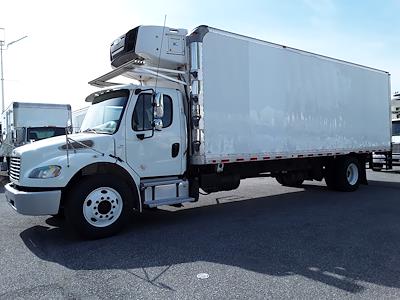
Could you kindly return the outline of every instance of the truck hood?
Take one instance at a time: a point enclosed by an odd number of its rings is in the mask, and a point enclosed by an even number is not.
[[[111,158],[115,155],[115,142],[113,136],[104,134],[82,133],[67,136],[74,140],[70,140],[68,150],[65,135],[31,143],[17,148],[13,150],[12,155],[20,158],[14,160],[15,166],[11,160],[11,169],[14,168],[14,178],[10,176],[11,181],[20,186],[35,187],[35,186],[52,187],[62,187],[66,185],[74,174],[87,165],[93,163],[106,161],[111,163],[115,162],[115,158]],[[46,179],[30,178],[29,175],[35,168],[45,167],[51,165],[56,165],[61,167],[61,173],[57,177]],[[79,142],[89,146],[90,148],[85,147],[76,142]]]
[[[66,136],[64,135],[38,141],[13,149],[12,156],[21,156],[28,153],[32,154],[37,159],[41,161],[45,160],[51,157],[60,155],[62,152],[66,153]],[[111,135],[103,134],[82,133],[78,134],[72,134],[67,136],[77,142],[83,143],[98,151],[108,154],[114,154],[114,140]],[[86,151],[90,150],[70,140],[70,144],[79,151],[81,150]],[[70,146],[70,152],[73,152],[72,147]]]

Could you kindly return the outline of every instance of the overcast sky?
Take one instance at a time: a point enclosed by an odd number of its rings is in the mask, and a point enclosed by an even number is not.
[[[26,35],[29,37],[12,45],[4,53],[5,100],[6,104],[15,101],[27,101],[61,103],[71,103],[73,110],[85,106],[84,97],[96,88],[88,86],[87,82],[111,70],[109,59],[109,46],[114,39],[138,25],[162,25],[167,13],[167,26],[191,30],[197,26],[203,24],[246,35],[389,71],[392,76],[392,91],[400,90],[400,0],[273,0],[235,1],[149,0],[145,1],[121,0],[106,1],[76,0],[61,1],[33,0],[0,0],[0,27],[4,27],[7,43]]]

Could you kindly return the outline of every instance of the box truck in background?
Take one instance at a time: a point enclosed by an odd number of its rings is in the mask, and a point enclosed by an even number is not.
[[[89,107],[85,107],[76,110],[72,112],[72,120],[73,132],[75,133],[79,132],[83,121]]]
[[[1,117],[2,123],[2,129],[1,134],[2,140],[0,150],[0,162],[9,161],[12,152],[15,148],[31,142],[65,134],[66,127],[71,126],[71,106],[66,104],[52,104],[40,103],[18,102],[12,102],[7,109],[3,112]],[[2,172],[6,168],[7,164],[2,164]]]
[[[373,153],[373,170],[380,171],[384,168],[385,169],[391,169],[393,165],[400,165],[400,92],[395,92],[392,99],[391,103],[392,117],[392,151],[389,153]]]
[[[176,205],[199,200],[199,189],[207,193],[236,189],[243,178],[271,176],[285,186],[300,186],[304,180],[325,180],[329,188],[342,191],[353,191],[366,182],[366,162],[370,160],[372,151],[390,151],[390,76],[388,72],[204,26],[198,27],[188,35],[186,30],[155,26],[138,26],[113,41],[110,51],[113,70],[89,83],[104,88],[86,97],[86,101],[91,103],[78,134],[44,140],[17,148],[12,152],[10,182],[6,187],[6,198],[10,205],[20,213],[30,215],[65,214],[67,222],[79,233],[93,239],[113,234],[122,228],[133,212],[164,205]],[[135,79],[137,84],[118,85],[111,80],[120,75]]]

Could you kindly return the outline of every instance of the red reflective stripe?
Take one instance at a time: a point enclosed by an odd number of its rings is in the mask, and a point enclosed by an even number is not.
[[[251,157],[250,160],[253,161],[259,159],[256,157]]]
[[[266,156],[262,158],[266,160],[269,159],[271,158],[267,156]]]
[[[217,161],[216,160],[212,160],[212,163],[216,163]]]
[[[236,161],[244,161],[244,159],[243,158],[240,158],[236,159]]]
[[[227,159],[225,159],[221,160],[222,163],[229,162],[231,160]]]

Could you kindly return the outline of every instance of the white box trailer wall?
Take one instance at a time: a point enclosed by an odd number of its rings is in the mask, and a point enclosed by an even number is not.
[[[199,46],[200,64],[199,77],[202,82],[199,97],[200,109],[202,113],[199,127],[202,132],[200,150],[194,156],[193,163],[200,164],[240,160],[300,157],[307,155],[314,155],[356,152],[363,151],[390,150],[390,144],[390,75],[386,72],[330,58],[315,54],[238,35],[208,27]]]
[[[71,106],[68,104],[57,104],[37,103],[17,102],[13,102],[14,122],[14,127],[24,127],[26,128],[31,127],[66,127],[71,126]]]

